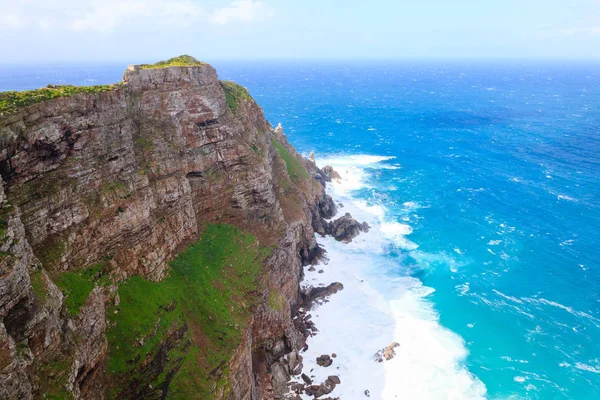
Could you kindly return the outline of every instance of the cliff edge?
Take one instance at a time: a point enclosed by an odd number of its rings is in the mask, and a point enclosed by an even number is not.
[[[247,90],[231,82],[221,82],[212,66],[187,59],[127,69],[121,84],[92,88],[50,87],[37,92],[0,94],[5,109],[0,118],[0,398],[56,398],[203,398],[248,399],[281,398],[286,390],[281,378],[299,369],[298,351],[305,344],[305,334],[292,319],[301,303],[299,288],[303,265],[313,262],[320,254],[314,235],[336,211],[332,201],[324,192],[324,175],[313,163],[300,157],[287,141],[281,128],[273,129]]]

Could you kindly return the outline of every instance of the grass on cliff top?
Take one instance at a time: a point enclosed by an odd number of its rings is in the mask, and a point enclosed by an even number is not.
[[[52,99],[63,97],[67,97],[83,93],[93,94],[120,89],[124,85],[119,83],[117,84],[89,86],[55,85],[48,85],[47,87],[34,90],[22,91],[16,91],[0,92],[0,116],[7,116],[17,112],[21,108]]]
[[[117,377],[122,389],[126,390],[132,380],[144,380],[139,375],[141,363],[155,356],[168,337],[180,327],[187,325],[185,345],[169,344],[165,369],[157,376],[153,377],[152,387],[158,388],[163,384],[172,370],[180,366],[169,386],[167,398],[211,398],[215,387],[228,387],[226,365],[240,341],[242,332],[246,329],[254,304],[257,278],[269,251],[260,247],[255,237],[235,227],[222,224],[207,225],[200,239],[171,262],[170,276],[161,282],[152,282],[139,277],[132,277],[119,288],[120,304],[108,312],[112,327],[108,332],[109,350],[108,372]]]
[[[168,60],[164,60],[153,64],[144,64],[140,65],[140,69],[151,69],[171,67],[178,67],[197,66],[206,65],[206,63],[202,62],[191,56],[187,55],[180,55],[182,56],[175,57]]]
[[[303,179],[308,179],[310,176],[303,164],[295,157],[281,144],[275,139],[273,139],[273,143],[286,165],[288,175],[292,181],[297,182]]]
[[[239,102],[242,100],[253,100],[248,90],[244,87],[234,82],[230,81],[220,81],[222,87],[225,93],[226,97],[226,101],[229,108],[234,112],[236,111],[239,106]]]

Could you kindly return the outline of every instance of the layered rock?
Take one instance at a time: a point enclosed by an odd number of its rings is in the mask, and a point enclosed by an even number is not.
[[[312,162],[302,159],[288,143],[281,129],[272,129],[259,106],[250,98],[240,98],[225,90],[214,69],[208,65],[127,70],[122,84],[111,91],[53,99],[20,109],[17,113],[0,119],[0,173],[2,180],[0,195],[0,397],[26,399],[43,395],[50,385],[75,398],[110,398],[110,377],[105,369],[108,355],[106,306],[118,303],[117,287],[133,275],[158,282],[169,275],[168,262],[200,235],[206,223],[220,222],[235,225],[255,234],[262,246],[274,248],[266,264],[256,309],[229,364],[214,374],[228,374],[229,386],[215,389],[214,398],[251,399],[279,397],[286,389],[284,381],[297,372],[301,361],[297,351],[304,346],[306,336],[291,319],[301,302],[299,287],[303,265],[315,262],[323,254],[314,239],[314,229],[322,229],[336,211],[332,199],[324,194],[321,172]],[[61,273],[83,269],[104,259],[110,284],[94,287],[75,316],[67,311],[63,294],[52,280]],[[158,351],[155,358],[144,361],[139,380],[132,383],[131,390],[120,394],[121,398],[162,397],[168,392],[168,378],[164,387],[154,389],[150,382],[160,371],[166,353]],[[308,172],[306,176],[291,175],[282,151]],[[183,337],[184,331],[173,330],[162,348],[167,349]],[[280,300],[276,309],[266,304],[273,292]]]

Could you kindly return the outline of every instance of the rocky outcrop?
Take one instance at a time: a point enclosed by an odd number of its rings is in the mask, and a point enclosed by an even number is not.
[[[380,350],[375,353],[374,358],[375,361],[380,363],[384,361],[388,361],[394,358],[396,354],[394,349],[400,346],[400,344],[396,342],[393,342],[393,343],[383,349]]]
[[[250,98],[240,97],[221,84],[214,69],[208,65],[148,69],[135,68],[125,72],[123,84],[103,93],[84,93],[31,105],[0,119],[0,173],[2,180],[0,197],[0,397],[26,399],[48,393],[87,399],[111,398],[111,376],[106,372],[109,354],[107,309],[119,303],[118,286],[135,275],[158,282],[169,275],[169,263],[187,244],[197,239],[207,223],[229,223],[255,234],[261,245],[274,249],[266,262],[253,316],[230,362],[210,375],[230,382],[226,387],[215,386],[214,398],[255,399],[278,397],[285,389],[290,376],[300,374],[302,359],[298,352],[305,345],[306,331],[292,319],[302,302],[299,289],[303,266],[317,261],[323,254],[314,237],[315,228],[326,234],[324,219],[334,216],[336,207],[321,185],[323,173],[310,161],[302,159],[288,143],[281,128],[272,129],[259,106]],[[182,347],[187,327],[173,329],[147,360],[138,360],[140,367],[131,377],[121,398],[162,397],[169,391],[170,378],[178,369],[164,370],[168,349]],[[106,284],[96,283],[74,315],[68,311],[65,296],[54,282],[62,273],[83,270],[102,262]],[[290,159],[308,171],[306,177],[288,174]],[[167,374],[162,387],[153,387],[150,381],[160,374]],[[349,237],[355,232],[348,221],[338,237]],[[274,292],[278,300],[275,309],[267,303]],[[152,330],[141,336],[141,343],[152,336]],[[281,151],[292,157],[284,160]]]
[[[341,176],[338,172],[334,170],[332,166],[328,165],[322,168],[322,173],[324,177],[325,177],[327,181],[337,180],[341,180]]]
[[[367,232],[370,228],[366,222],[360,223],[347,212],[345,215],[331,222],[325,224],[323,228],[324,233],[332,236],[337,240],[346,243],[350,242],[362,232]]]
[[[336,293],[344,288],[342,283],[338,282],[334,282],[327,286],[323,286],[315,287],[310,286],[304,289],[301,294],[302,298],[302,303],[308,308],[312,307],[312,303],[321,302],[328,297]]]

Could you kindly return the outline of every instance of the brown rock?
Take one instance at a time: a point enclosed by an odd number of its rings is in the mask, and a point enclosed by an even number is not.
[[[393,343],[383,349],[379,350],[374,356],[374,360],[377,362],[383,362],[384,360],[388,361],[394,358],[396,354],[394,349],[400,346],[397,342],[393,342]]]

